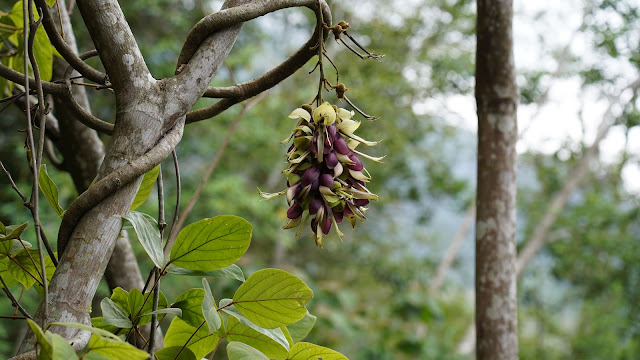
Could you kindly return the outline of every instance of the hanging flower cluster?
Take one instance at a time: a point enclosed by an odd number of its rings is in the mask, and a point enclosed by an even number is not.
[[[282,142],[286,144],[293,141],[286,154],[289,166],[284,172],[287,179],[287,189],[277,193],[268,194],[261,192],[261,196],[268,199],[285,195],[290,206],[287,212],[289,222],[282,228],[287,229],[299,227],[298,234],[311,217],[311,228],[315,236],[316,245],[322,246],[322,236],[328,234],[333,224],[339,237],[344,236],[337,226],[346,218],[354,228],[357,220],[363,221],[367,206],[370,200],[377,200],[377,196],[366,189],[366,184],[371,178],[361,162],[360,156],[377,162],[383,158],[373,157],[360,152],[355,148],[360,144],[372,146],[378,143],[365,140],[354,134],[360,123],[351,119],[354,113],[325,102],[314,110],[309,104],[296,109],[288,117],[299,120],[290,137]]]

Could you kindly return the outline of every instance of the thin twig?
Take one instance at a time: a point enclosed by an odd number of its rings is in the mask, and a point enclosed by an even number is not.
[[[27,197],[19,190],[19,189],[12,178],[11,175],[2,162],[1,160],[0,162],[0,166],[4,172],[8,179],[11,185],[11,186],[22,200],[25,205],[26,207],[28,203],[28,201]]]
[[[15,298],[11,292],[8,288],[8,287],[1,275],[0,276],[0,282],[1,282],[3,286],[3,290],[7,296],[11,301],[13,306],[23,314],[26,318],[33,319],[31,315],[25,310]]]
[[[46,126],[45,111],[45,102],[39,67],[33,49],[36,32],[43,18],[42,9],[39,7],[39,20],[35,21],[33,13],[33,2],[28,0],[29,31],[28,38],[28,53],[36,84],[38,103],[38,116],[40,128],[37,153],[31,155],[35,157],[35,163],[33,171],[34,177],[33,191],[31,195],[32,211],[36,235],[37,247],[41,268],[42,284],[44,291],[44,311],[42,327],[45,327],[45,320],[48,316],[49,312],[48,303],[48,289],[45,260],[44,262],[43,240],[41,236],[41,225],[39,217],[39,191],[38,186],[40,169],[41,165],[45,139]],[[33,134],[31,134],[31,143],[33,140]]]

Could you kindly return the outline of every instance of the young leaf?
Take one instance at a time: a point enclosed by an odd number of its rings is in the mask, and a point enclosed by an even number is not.
[[[218,278],[227,278],[237,280],[241,282],[245,281],[244,275],[242,271],[236,264],[232,264],[224,268],[218,270],[206,271],[190,270],[181,268],[170,264],[167,268],[167,272],[172,274],[190,276],[202,276]]]
[[[4,235],[0,235],[0,241],[3,241],[15,239],[19,238],[23,231],[28,227],[29,223],[25,221],[25,223],[18,225],[14,225],[6,226],[5,229],[5,233]]]
[[[127,311],[129,310],[128,295],[129,293],[120,287],[116,287],[118,288],[113,289],[110,299],[114,302],[121,308]]]
[[[93,327],[107,331],[111,333],[115,333],[118,332],[119,328],[115,326],[111,325],[104,324],[103,321],[103,317],[95,317],[91,318],[91,323]]]
[[[244,255],[249,246],[251,239],[252,226],[245,220],[239,217],[226,215],[208,218],[189,225],[181,230],[171,251],[170,262],[179,267],[191,270],[211,271],[223,268],[232,264]]]
[[[264,335],[273,340],[280,345],[288,350],[290,348],[289,343],[281,328],[270,329],[266,329],[259,326],[255,324],[248,319],[236,309],[233,305],[228,305],[233,301],[230,299],[222,299],[219,304],[221,311],[226,314],[230,315],[236,319],[241,323],[246,326],[254,330],[259,333]]]
[[[143,315],[152,311],[153,304],[152,299],[153,295],[148,292],[143,295],[139,289],[134,288],[128,293],[127,302],[127,306],[125,309],[127,312],[127,316],[132,319],[138,319],[136,325],[143,325],[151,321],[151,315]],[[169,306],[167,300],[164,294],[160,291],[158,306],[159,309],[165,309]],[[163,314],[159,319],[160,322],[164,316]]]
[[[229,360],[270,360],[267,356],[258,350],[246,344],[238,342],[230,342],[227,346],[227,355]]]
[[[208,328],[208,333],[210,334],[214,332],[220,328],[222,321],[219,315],[215,306],[215,301],[212,294],[209,284],[206,279],[207,278],[202,278],[202,282],[205,293],[201,306],[202,312],[206,321]]]
[[[249,345],[261,352],[271,359],[285,359],[288,353],[288,349],[269,337],[241,323],[235,317],[230,317],[227,323],[227,340],[231,342],[236,341]]]
[[[294,343],[300,342],[307,336],[314,326],[316,322],[317,316],[311,315],[308,311],[301,320],[295,323],[288,325],[287,328],[289,332]]]
[[[182,310],[182,315],[179,317],[191,326],[197,327],[205,320],[202,313],[202,304],[205,293],[203,289],[194,289],[196,288],[188,290],[178,297],[178,299],[170,306],[173,308],[178,308]]]
[[[59,335],[48,331],[45,333],[45,337],[52,346],[52,354],[51,359],[56,360],[68,360],[79,359],[72,347],[66,339]]]
[[[53,347],[46,338],[44,333],[40,326],[30,319],[27,319],[28,324],[35,336],[36,340],[40,347],[41,357],[45,358],[50,357],[53,351]]]
[[[174,346],[170,347],[166,347],[159,350],[155,352],[155,356],[157,360],[197,360],[195,355],[190,349],[180,346]]]
[[[151,259],[158,268],[162,268],[165,263],[163,252],[162,241],[156,220],[148,214],[137,212],[132,212],[122,218],[127,220],[132,224],[134,229],[141,244]]]
[[[45,196],[49,203],[54,209],[59,216],[63,215],[64,211],[59,204],[58,197],[58,191],[57,187],[53,181],[49,176],[46,169],[46,165],[42,164],[40,168],[38,184],[40,189]]]
[[[144,351],[140,350],[125,342],[121,341],[117,341],[110,339],[101,337],[94,334],[91,337],[83,358],[88,358],[88,355],[93,354],[98,354],[110,359],[144,360],[148,360],[149,354]]]
[[[79,323],[69,322],[54,322],[49,324],[49,326],[65,326],[87,331],[99,336],[109,338],[115,341],[123,342],[119,337],[108,331],[87,325]]]
[[[159,172],[159,166],[157,166],[147,172],[144,176],[142,182],[131,206],[130,211],[134,210],[142,204],[147,199],[150,194],[157,179]]]
[[[319,359],[326,360],[348,360],[348,358],[336,351],[324,347],[309,343],[299,342],[292,347],[287,358],[289,360],[315,360]]]
[[[251,321],[257,325],[266,328],[274,328],[291,324],[301,320],[307,312],[305,306],[313,296],[313,291],[301,280],[295,276],[279,269],[263,269],[254,273],[240,286],[234,295],[233,301],[237,309]]]
[[[213,334],[208,334],[208,332],[204,325],[198,329],[188,324],[176,316],[172,321],[166,334],[164,342],[165,347],[180,346],[186,345],[195,355],[197,359],[201,359],[214,349],[216,345],[220,340],[220,336]]]
[[[130,320],[124,310],[118,306],[115,302],[108,298],[104,298],[101,302],[101,306],[103,317],[103,324],[112,325],[116,326],[120,328],[131,328],[132,324]]]
[[[178,308],[164,308],[166,309],[161,309],[147,313],[143,314],[143,316],[151,315],[156,314],[156,315],[163,314],[161,315],[169,314],[174,315],[180,317],[182,314],[182,310]]]

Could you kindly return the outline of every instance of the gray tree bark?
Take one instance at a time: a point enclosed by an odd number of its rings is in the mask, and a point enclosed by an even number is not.
[[[77,4],[108,76],[116,97],[116,115],[115,126],[84,116],[86,121],[112,135],[112,140],[93,185],[76,199],[65,213],[58,236],[58,248],[61,253],[60,262],[49,287],[49,314],[44,313],[44,304],[40,305],[35,317],[38,322],[68,321],[88,324],[90,320],[87,310],[113,251],[122,223],[122,216],[128,213],[143,174],[165,159],[180,141],[187,113],[199,98],[204,94],[232,47],[244,21],[287,7],[304,6],[324,13],[325,22],[331,23],[331,15],[325,2],[308,0],[227,0],[222,8],[245,5],[242,9],[228,9],[214,16],[206,17],[192,29],[181,54],[177,74],[169,79],[156,80],[150,74],[128,25],[116,0],[85,0]],[[317,41],[315,36],[297,52],[276,68],[253,81],[230,88],[213,89],[212,93],[225,93],[229,98],[219,101],[223,105],[202,111],[190,121],[198,121],[213,116],[239,101],[255,95],[275,85],[304,65],[317,52],[312,48]],[[76,350],[81,349],[88,341],[89,333],[66,327],[54,327],[50,329],[68,339]],[[70,59],[81,72],[95,81],[104,80],[101,74],[76,59]],[[32,333],[22,344],[19,358],[33,358],[34,337]],[[65,97],[60,85],[45,82],[44,88]],[[10,70],[2,69],[5,77],[18,82],[20,78]],[[58,38],[57,43],[62,48],[67,47]],[[68,54],[72,51],[65,48],[60,52]]]
[[[478,136],[476,240],[476,313],[477,359],[518,359],[516,296],[516,249],[515,236],[516,202],[516,143],[518,138],[516,116],[518,98],[513,53],[512,24],[513,9],[511,0],[478,0],[477,8],[476,86],[475,90],[478,118]]]

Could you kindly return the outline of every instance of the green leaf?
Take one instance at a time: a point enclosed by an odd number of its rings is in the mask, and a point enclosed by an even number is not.
[[[244,255],[249,246],[251,239],[252,226],[245,220],[239,217],[226,215],[208,218],[189,225],[181,230],[171,251],[170,262],[179,267],[192,270],[208,271],[221,269],[232,264]]]
[[[5,235],[0,235],[0,241],[10,240],[19,238],[23,231],[28,227],[29,223],[25,221],[25,223],[18,225],[14,225],[6,226],[5,229]]]
[[[227,338],[229,342],[236,341],[241,342],[250,346],[258,350],[271,359],[286,359],[289,350],[276,341],[265,335],[260,333],[253,329],[241,323],[235,317],[229,317],[227,324]]]
[[[7,264],[7,268],[9,272],[14,278],[28,289],[37,282],[41,282],[39,255],[37,250],[26,250],[22,249],[19,241],[15,240],[14,246],[16,247],[20,246],[20,250],[13,253],[10,260]],[[54,269],[50,259],[51,258],[45,257],[45,266],[47,269],[47,277],[49,281],[53,274]],[[17,250],[15,247],[13,251]]]
[[[289,352],[287,360],[316,360],[320,359],[325,360],[348,360],[348,358],[336,351],[324,347],[309,343],[299,342],[293,346]]]
[[[114,289],[113,288],[112,294],[109,298],[114,301],[120,308],[127,310],[129,309],[128,298],[128,292],[121,288],[122,287],[118,287]]]
[[[126,311],[129,318],[134,320],[138,319],[135,325],[143,325],[151,321],[151,315],[142,315],[152,312],[153,304],[153,295],[150,291],[143,295],[139,289],[133,288],[128,294]],[[167,300],[164,294],[161,291],[159,295],[158,309],[166,309],[168,306]],[[159,319],[160,322],[164,316],[163,314]]]
[[[286,326],[285,326],[280,327],[280,328],[285,336],[290,347],[294,345],[294,343],[293,339],[292,339],[289,331]]]
[[[34,39],[34,44],[33,51],[40,70],[40,76],[43,81],[50,81],[52,77],[53,55],[53,47],[44,29],[41,25],[37,30]],[[22,1],[19,1],[14,4],[9,17],[18,29],[17,33],[22,33],[23,25],[23,20]],[[23,56],[14,56],[15,60],[11,67],[19,72],[24,73]],[[18,52],[21,53],[24,46],[23,36],[13,36],[9,38],[18,48]],[[35,10],[33,14],[36,21],[39,19],[39,14]]]
[[[162,268],[165,264],[162,241],[156,220],[148,214],[137,212],[132,212],[122,218],[129,221],[132,225],[142,246],[153,262],[158,268]]]
[[[198,329],[188,324],[176,316],[172,321],[166,334],[164,343],[165,347],[180,346],[186,345],[195,355],[197,359],[200,359],[213,350],[220,340],[220,336],[213,334],[209,334],[208,331],[204,325]]]
[[[87,325],[79,323],[69,322],[54,322],[49,324],[49,326],[63,326],[70,327],[90,332],[96,335],[109,338],[115,341],[123,342],[119,337],[108,331]]]
[[[59,216],[63,215],[64,211],[59,204],[58,195],[58,191],[57,187],[53,181],[49,176],[46,169],[46,165],[42,164],[40,168],[38,185],[40,189],[45,196],[49,203],[54,209]]]
[[[15,254],[25,249],[31,249],[32,245],[28,242],[21,240],[15,239],[10,240],[12,241],[0,241],[0,258],[4,258],[10,255]]]
[[[174,346],[170,347],[166,347],[159,350],[155,352],[155,356],[157,360],[197,360],[195,354],[191,350],[187,348],[183,348],[182,346]]]
[[[202,304],[205,293],[203,289],[189,289],[181,295],[178,298],[171,306],[173,308],[178,308],[182,310],[182,314],[180,318],[190,325],[196,327],[197,327],[205,320],[202,313]]]
[[[132,324],[125,311],[116,304],[115,302],[108,298],[104,298],[101,302],[101,306],[103,317],[103,324],[116,326],[120,328],[131,328]]]
[[[237,280],[242,282],[246,281],[244,275],[241,269],[236,264],[232,264],[224,268],[218,270],[206,271],[190,270],[178,267],[172,264],[167,267],[167,272],[172,274],[190,276],[197,276],[202,277],[202,276],[218,278],[227,278]]]
[[[103,323],[103,317],[94,317],[92,318],[91,319],[91,324],[96,328],[105,330],[111,333],[115,333],[120,329],[117,327],[112,325],[108,325]]]
[[[258,350],[246,344],[238,342],[230,342],[227,346],[227,355],[229,360],[270,360],[267,356]]]
[[[0,235],[6,235],[6,228],[4,224],[0,221]]]
[[[182,314],[182,310],[178,308],[164,308],[166,309],[161,309],[147,313],[143,314],[143,316],[151,315],[156,314],[156,315],[161,314],[169,314],[174,315],[180,317]]]
[[[147,172],[144,176],[138,191],[135,197],[132,205],[130,211],[134,210],[142,204],[149,196],[157,179],[159,172],[159,166],[157,166]]]
[[[53,346],[50,344],[43,331],[35,322],[28,318],[27,321],[36,338],[37,343],[40,345],[40,354],[39,359],[42,358],[46,359],[47,358],[51,358],[53,351]]]
[[[7,258],[5,257],[2,259],[0,259],[0,275],[3,279],[7,286],[11,286],[17,283],[17,279],[16,281],[8,272],[7,265],[8,267],[8,261],[11,261]],[[4,288],[4,284],[3,286],[1,282],[0,285],[0,289]],[[1,242],[0,245],[2,244]]]
[[[94,334],[90,339],[89,343],[86,349],[88,354],[97,354],[102,355],[109,359],[145,360],[148,360],[149,354],[144,351],[140,350],[125,342],[119,341],[115,341],[111,339],[101,337]]]
[[[209,284],[206,279],[207,278],[202,278],[202,282],[205,293],[202,303],[201,308],[208,327],[208,333],[210,334],[214,332],[220,328],[222,321],[219,315],[215,306],[215,301],[212,294]]]
[[[286,338],[281,328],[270,329],[266,329],[259,326],[250,321],[249,319],[239,312],[237,308],[233,305],[230,305],[232,301],[231,299],[222,299],[219,304],[221,311],[235,318],[241,323],[246,326],[266,336],[282,346],[288,350],[290,348],[289,343]]]
[[[52,353],[51,360],[68,360],[79,359],[72,347],[66,339],[59,335],[48,331],[44,334],[46,338],[52,347]]]
[[[313,291],[301,280],[295,276],[285,271],[277,269],[263,269],[252,274],[238,289],[234,295],[233,301],[238,310],[256,325],[267,328],[274,328],[291,324],[301,320],[307,312],[305,306],[313,296]]]
[[[313,328],[316,322],[317,317],[307,312],[302,319],[295,323],[288,325],[287,328],[289,332],[294,343],[302,341],[309,333]]]

